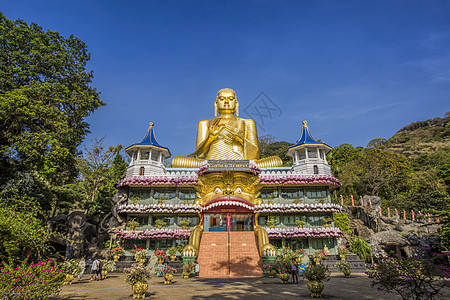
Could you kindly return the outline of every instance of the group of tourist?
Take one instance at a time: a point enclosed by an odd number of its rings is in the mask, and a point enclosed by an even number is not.
[[[90,266],[90,272],[91,276],[90,277],[90,281],[95,280],[102,280],[102,274],[103,262],[100,258],[96,257]],[[81,259],[79,263],[80,271],[78,274],[78,280],[82,280],[81,279],[85,271],[86,266],[86,262],[84,257]]]

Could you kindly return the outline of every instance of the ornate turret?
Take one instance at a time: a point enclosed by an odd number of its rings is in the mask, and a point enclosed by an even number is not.
[[[154,123],[150,121],[149,127],[144,137],[141,141],[130,146],[125,149],[126,153],[131,156],[131,162],[127,169],[127,176],[142,176],[149,175],[152,173],[159,173],[164,172],[164,159],[169,158],[171,154],[168,148],[160,145],[156,139],[154,129]]]
[[[307,124],[306,119],[303,123],[301,136],[298,142],[294,145],[288,148],[287,155],[293,158],[293,171],[309,175],[331,175],[331,169],[326,159],[326,155],[332,148],[324,143],[315,140],[311,134]]]

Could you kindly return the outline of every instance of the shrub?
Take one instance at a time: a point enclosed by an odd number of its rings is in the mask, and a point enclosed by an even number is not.
[[[112,255],[118,255],[120,256],[124,254],[124,249],[122,247],[118,247],[116,248],[112,248],[111,251]]]
[[[184,262],[183,265],[183,272],[185,273],[189,273],[187,272],[191,273],[194,269],[196,264],[195,262]]]
[[[103,269],[109,272],[112,272],[116,270],[116,263],[112,260],[105,260],[104,262],[103,260],[103,265],[102,269]]]
[[[184,219],[180,221],[179,224],[179,225],[183,227],[183,226],[187,226],[185,227],[189,226],[190,222],[190,220],[188,219]]]
[[[131,250],[131,253],[133,253],[136,259],[145,259],[147,254],[147,250],[145,249],[140,248],[136,247]]]
[[[177,249],[176,247],[170,247],[167,252],[169,254],[167,255],[173,256],[171,255],[176,255]]]
[[[163,260],[167,258],[167,255],[163,249],[156,249],[158,250],[154,251],[154,253],[157,257],[159,259],[163,259]]]
[[[316,265],[311,265],[305,268],[304,272],[303,273],[303,277],[309,281],[320,281],[320,282],[329,280],[330,273],[328,269],[328,266],[326,266],[322,264],[318,264]]]
[[[274,263],[273,268],[280,274],[287,273],[291,272],[291,258],[289,258],[277,257],[276,261]]]
[[[350,270],[350,264],[348,262],[344,261],[338,261],[335,265],[335,267],[339,269],[342,272],[344,272],[344,270]]]
[[[166,274],[172,274],[177,272],[178,271],[174,268],[167,265],[166,265],[163,270],[163,273]]]
[[[80,260],[78,259],[71,259],[64,262],[63,261],[62,268],[64,272],[64,273],[68,274],[75,275],[81,272],[82,268],[79,263],[80,263]]]
[[[58,294],[63,284],[65,276],[61,267],[56,262],[51,260],[28,264],[26,260],[19,265],[7,264],[4,261],[2,267],[0,267],[0,299],[47,299]]]
[[[369,262],[372,254],[372,251],[368,243],[362,239],[358,236],[355,236],[349,240],[351,247],[351,249],[352,253],[356,254],[363,260],[367,262]]]
[[[167,223],[163,220],[159,219],[155,221],[155,226],[160,228],[165,226]]]
[[[381,257],[377,264],[369,265],[366,273],[372,280],[372,287],[377,286],[379,291],[392,292],[398,293],[404,299],[432,299],[439,294],[442,288],[450,285],[448,280],[450,277],[450,269],[443,265],[437,265],[433,264],[431,259],[421,259],[417,257],[411,257],[405,258],[397,254],[392,257]],[[434,254],[434,259],[439,256]]]
[[[124,269],[125,278],[125,282],[131,285],[133,285],[137,282],[145,282],[152,277],[152,267],[145,267],[138,264],[134,264],[132,267]]]
[[[334,225],[334,226],[338,228],[344,233],[346,233],[351,234],[352,232],[349,227],[350,221],[346,213],[333,213]]]

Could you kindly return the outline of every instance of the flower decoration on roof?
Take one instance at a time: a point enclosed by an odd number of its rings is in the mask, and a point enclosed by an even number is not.
[[[283,238],[304,237],[341,237],[344,235],[340,229],[335,227],[329,227],[327,228],[320,227],[316,228],[268,228],[266,229],[269,238]]]
[[[145,231],[137,232],[133,231],[129,232],[121,230],[113,233],[118,238],[131,239],[164,238],[185,238],[189,237],[191,230],[187,229],[178,229],[163,228],[159,229],[146,229]]]
[[[138,185],[154,186],[155,185],[172,185],[176,186],[191,185],[197,185],[197,176],[185,176],[168,178],[167,176],[159,176],[147,177],[135,176],[133,177],[128,177],[123,179],[119,182],[117,186]]]
[[[342,212],[342,206],[332,203],[326,203],[322,204],[318,203],[314,204],[307,204],[301,203],[297,204],[293,203],[285,204],[279,204],[276,203],[272,204],[262,204],[254,206],[254,213],[283,213],[306,212]]]
[[[260,183],[264,185],[277,185],[300,184],[304,184],[308,185],[313,184],[329,184],[337,186],[340,186],[341,184],[335,177],[331,176],[314,176],[294,175],[290,175],[282,177],[276,176],[267,176],[260,176]]]
[[[134,205],[127,204],[125,205],[121,205],[117,208],[119,213],[200,213],[202,209],[200,205],[192,204],[179,204],[175,205],[169,204],[164,204]]]

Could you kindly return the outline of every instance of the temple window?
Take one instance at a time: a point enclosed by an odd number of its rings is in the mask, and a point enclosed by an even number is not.
[[[179,192],[179,198],[182,200],[191,200],[196,199],[196,193],[195,189],[191,188],[181,188]]]
[[[327,193],[326,189],[319,187],[306,187],[306,197],[310,199],[324,199],[327,197]]]
[[[144,167],[140,167],[139,174],[140,176],[144,176],[145,172],[145,168]]]
[[[147,240],[145,239],[125,239],[124,242],[124,249],[126,250],[130,250],[134,248],[135,246],[139,248],[145,249],[147,248],[146,246]]]
[[[317,149],[312,148],[308,148],[308,158],[317,158],[318,156]]]
[[[149,158],[149,153],[147,150],[146,152],[142,152],[141,155],[141,160],[148,160]]]
[[[175,216],[171,215],[170,216],[164,215],[153,215],[152,225],[154,226],[156,222],[156,220],[162,220],[167,224],[164,226],[169,226],[174,225],[175,221]]]
[[[151,156],[151,160],[154,161],[159,161],[159,152],[154,150],[152,150]]]
[[[277,188],[264,188],[261,191],[261,195],[259,196],[263,199],[270,199],[277,198],[278,196],[278,192]]]
[[[151,189],[147,188],[140,188],[138,189],[134,188],[130,190],[130,194],[129,195],[130,199],[136,199],[140,200],[145,199],[149,199],[150,197],[150,195]]]
[[[178,215],[176,221],[177,224],[179,224],[181,220],[188,219],[189,221],[189,225],[187,226],[195,226],[199,224],[199,217],[190,215]]]
[[[159,200],[168,200],[172,199],[176,197],[176,188],[173,188],[165,187],[163,188],[155,188],[153,198]]]
[[[281,188],[281,197],[285,199],[299,199],[303,197],[304,195],[303,190],[304,189],[300,187],[286,188],[282,187],[284,188]]]
[[[298,158],[299,160],[303,160],[307,158],[306,157],[305,149],[300,149],[298,152]]]
[[[317,165],[314,165],[313,167],[314,173],[315,175],[319,174],[319,170]]]

